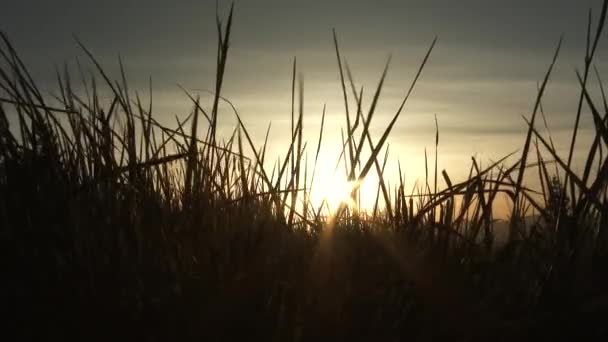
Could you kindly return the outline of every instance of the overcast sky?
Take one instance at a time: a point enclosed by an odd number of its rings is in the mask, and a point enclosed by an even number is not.
[[[601,4],[600,0],[424,0],[298,0],[241,0],[236,2],[232,42],[227,70],[224,94],[236,104],[258,141],[262,139],[268,122],[273,121],[271,140],[275,148],[282,147],[289,118],[291,63],[295,55],[305,80],[305,129],[314,143],[323,105],[327,104],[329,129],[337,139],[344,114],[331,32],[333,27],[337,30],[343,53],[353,70],[358,85],[363,85],[367,95],[372,93],[388,55],[394,56],[373,131],[382,131],[408,87],[429,44],[437,36],[438,42],[416,89],[390,140],[394,155],[413,164],[423,160],[423,149],[434,145],[434,114],[438,118],[441,131],[442,166],[460,173],[466,172],[471,155],[495,159],[521,146],[525,136],[525,126],[520,115],[531,113],[536,87],[546,71],[560,36],[564,34],[563,48],[544,102],[548,118],[560,148],[566,148],[569,128],[574,121],[577,93],[575,68],[582,68],[588,9],[593,7],[596,21]],[[75,34],[116,77],[117,55],[122,55],[133,89],[146,90],[148,77],[152,76],[155,100],[155,115],[166,122],[187,114],[190,104],[176,84],[193,90],[213,88],[216,40],[215,21],[215,1],[57,0],[53,1],[7,0],[0,12],[0,29],[7,33],[45,90],[53,91],[54,67],[66,62],[74,66],[75,56],[85,61],[74,40]],[[605,62],[606,45],[600,42],[596,63],[602,75],[608,68]],[[234,124],[233,118],[227,111],[219,122],[227,132]],[[220,0],[220,12],[225,16],[230,3]]]

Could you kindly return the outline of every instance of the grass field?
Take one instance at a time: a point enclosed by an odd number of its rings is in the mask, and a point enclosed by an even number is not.
[[[558,155],[549,135],[538,132],[545,119],[541,100],[560,50],[559,44],[538,89],[534,109],[525,119],[529,127],[518,153],[483,167],[473,157],[468,179],[451,179],[446,170],[437,170],[437,143],[425,166],[426,176],[412,194],[399,179],[388,181],[383,177],[388,151],[388,139],[433,51],[433,40],[402,103],[381,136],[370,134],[386,71],[374,92],[363,97],[343,59],[334,33],[336,53],[345,106],[342,155],[335,161],[345,178],[336,200],[311,200],[317,160],[307,164],[305,154],[317,156],[323,147],[323,122],[317,138],[307,142],[303,137],[303,82],[298,82],[296,63],[293,68],[291,141],[279,163],[267,169],[266,148],[272,141],[256,146],[231,101],[221,96],[230,43],[232,14],[218,22],[217,70],[212,102],[203,106],[197,96],[187,93],[193,110],[173,127],[162,126],[152,115],[152,102],[143,103],[138,93],[130,91],[124,72],[114,81],[82,44],[82,48],[96,67],[96,78],[59,70],[54,98],[42,94],[4,33],[0,49],[0,237],[3,330],[22,339],[65,338],[83,340],[256,340],[297,341],[326,340],[535,340],[561,337],[599,339],[608,336],[604,319],[608,313],[608,155],[608,106],[593,59],[605,24],[607,2],[597,22],[590,26],[583,69],[579,71],[580,101],[573,116],[572,141],[568,155]],[[580,117],[588,112],[592,114],[596,132],[582,172],[574,172],[572,164]],[[372,173],[379,175],[374,207],[360,209],[359,184]],[[229,137],[217,136],[218,107],[229,108],[240,124]],[[507,198],[513,209],[507,221],[497,219],[492,208],[497,198]],[[593,98],[587,91],[597,78],[601,99]],[[73,91],[75,82],[87,90],[84,97]],[[112,93],[111,101],[101,100],[100,91]],[[506,238],[496,240],[502,229]]]

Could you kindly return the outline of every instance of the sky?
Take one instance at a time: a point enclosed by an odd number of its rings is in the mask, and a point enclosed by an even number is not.
[[[342,52],[352,69],[357,86],[363,86],[368,99],[373,92],[389,54],[392,60],[372,131],[377,139],[396,110],[432,40],[438,36],[438,42],[412,95],[389,140],[392,166],[399,160],[410,180],[424,176],[424,147],[434,154],[435,114],[440,128],[439,167],[457,178],[467,176],[472,155],[486,164],[522,147],[527,126],[520,116],[530,116],[536,95],[536,90],[548,67],[560,36],[564,36],[564,43],[543,103],[557,148],[564,153],[568,145],[576,111],[578,92],[575,69],[583,67],[585,37],[589,8],[593,9],[595,21],[602,5],[600,0],[460,0],[378,0],[372,1],[350,0],[241,0],[235,2],[233,33],[226,74],[224,93],[237,107],[255,140],[262,142],[268,124],[272,121],[270,153],[284,154],[289,133],[291,68],[295,56],[305,84],[305,137],[315,146],[323,105],[327,106],[326,144],[323,148],[325,165],[335,160],[340,128],[344,126],[344,111],[331,29],[336,28]],[[57,0],[53,1],[9,0],[0,13],[0,29],[8,35],[43,89],[53,93],[56,67],[66,63],[75,71],[76,59],[87,61],[73,38],[78,37],[117,79],[118,55],[123,60],[132,89],[147,93],[149,76],[153,81],[154,116],[170,125],[188,113],[192,105],[177,84],[210,101],[204,90],[213,90],[216,52],[215,1]],[[235,125],[234,115],[224,110],[219,120],[221,132],[227,135]],[[595,63],[602,75],[608,67],[604,62],[607,49],[601,40]],[[590,135],[591,121],[586,114],[582,122],[581,147]],[[219,0],[219,12],[225,17],[230,2]]]

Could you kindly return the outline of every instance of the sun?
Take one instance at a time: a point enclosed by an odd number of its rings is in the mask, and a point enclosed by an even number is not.
[[[375,170],[370,172],[362,179],[357,179],[359,173],[355,171],[355,180],[349,180],[347,175],[348,171],[343,158],[336,158],[340,153],[340,148],[341,144],[329,144],[327,148],[319,154],[318,159],[312,159],[308,160],[313,166],[313,172],[312,183],[307,183],[308,192],[307,197],[309,205],[317,211],[322,207],[321,212],[327,213],[331,215],[343,205],[347,206],[358,211],[370,212],[376,209],[383,209],[383,201],[377,201],[378,193],[379,178]],[[355,198],[352,197],[353,191],[355,192]],[[310,178],[307,182],[311,182]]]
[[[356,182],[352,181],[348,181],[344,175],[333,172],[324,172],[317,175],[312,186],[310,196],[311,203],[315,208],[319,208],[321,205],[325,206],[325,203],[329,208],[330,212],[336,211],[341,204],[346,204],[350,206],[356,206],[351,196],[353,189],[355,188]]]

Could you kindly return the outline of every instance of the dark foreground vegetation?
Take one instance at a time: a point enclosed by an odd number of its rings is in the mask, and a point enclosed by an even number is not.
[[[212,102],[203,106],[198,98],[189,94],[193,111],[173,128],[162,127],[152,116],[152,105],[129,90],[124,75],[114,82],[83,46],[102,82],[86,75],[72,79],[67,71],[57,73],[58,88],[53,99],[41,93],[4,34],[0,48],[0,293],[2,297],[2,336],[18,335],[19,340],[62,338],[84,340],[248,340],[281,341],[350,340],[396,341],[403,340],[543,340],[553,338],[602,339],[608,337],[608,203],[606,191],[608,179],[608,106],[604,97],[595,100],[586,92],[591,79],[600,81],[592,63],[606,15],[606,2],[597,23],[591,26],[580,82],[580,98],[569,155],[557,155],[551,138],[535,129],[544,118],[541,99],[552,69],[552,62],[541,83],[533,112],[525,119],[530,125],[518,155],[483,168],[473,159],[469,178],[461,182],[452,181],[447,172],[430,166],[431,174],[412,196],[400,183],[390,188],[381,176],[375,210],[361,211],[345,205],[336,212],[311,206],[308,196],[315,168],[302,162],[306,149],[316,154],[323,145],[323,130],[309,145],[302,139],[302,84],[293,86],[292,141],[282,161],[269,170],[264,167],[266,144],[255,146],[235,107],[220,95],[227,61],[232,14],[218,28],[217,78]],[[343,163],[349,180],[361,180],[371,172],[383,173],[387,152],[387,139],[424,67],[435,42],[430,47],[399,109],[380,138],[369,134],[386,69],[376,90],[364,100],[339,52],[336,39],[338,67],[346,107]],[[579,119],[589,111],[597,130],[582,173],[574,173],[571,167]],[[498,196],[506,196],[513,205],[507,242],[496,244],[497,224],[491,207]],[[230,109],[241,124],[225,139],[216,135],[219,106]],[[100,91],[111,93],[111,101],[101,101]],[[523,185],[539,181],[536,191]],[[438,178],[448,186],[438,190]]]

